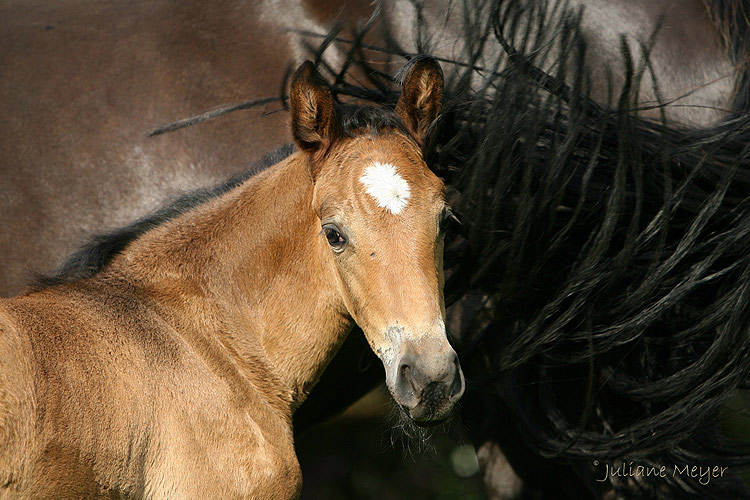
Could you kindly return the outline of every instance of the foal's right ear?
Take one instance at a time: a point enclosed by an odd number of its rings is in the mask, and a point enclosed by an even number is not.
[[[316,70],[314,64],[310,61],[306,61],[297,70],[292,79],[289,97],[292,121],[292,129],[294,140],[301,150],[310,152],[325,151],[339,135],[339,129],[333,97],[329,88]]]
[[[395,109],[412,136],[420,145],[424,145],[426,135],[430,127],[441,111],[444,82],[443,72],[439,64],[433,57],[420,57],[412,62],[403,80],[402,91]]]

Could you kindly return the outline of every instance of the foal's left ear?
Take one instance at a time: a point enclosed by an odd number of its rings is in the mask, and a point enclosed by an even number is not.
[[[397,113],[409,131],[419,144],[423,145],[427,131],[434,120],[438,117],[442,104],[444,79],[442,70],[438,62],[430,57],[424,57],[413,62],[404,79],[402,86],[402,92],[395,109]]]
[[[312,61],[306,61],[297,70],[292,79],[289,98],[292,123],[292,130],[295,142],[303,150],[309,152],[325,151],[339,135],[339,129],[333,97],[330,89],[318,73]]]

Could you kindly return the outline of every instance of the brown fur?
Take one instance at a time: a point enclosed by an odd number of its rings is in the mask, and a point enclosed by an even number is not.
[[[241,186],[142,235],[101,272],[91,278],[30,293],[0,302],[0,499],[133,498],[164,499],[296,498],[302,481],[294,450],[291,417],[357,320],[376,352],[387,347],[386,327],[393,321],[420,328],[436,315],[443,318],[441,241],[437,223],[444,204],[442,184],[426,167],[416,144],[398,131],[372,136],[366,130],[358,136],[334,139],[325,155],[303,150],[245,182]],[[395,164],[413,188],[409,206],[399,218],[382,213],[357,181],[373,160]],[[321,230],[321,221],[336,215],[352,237],[349,254],[333,252]],[[311,91],[326,92],[305,64],[294,81],[291,101],[295,109]],[[420,353],[431,363],[432,349],[450,349],[443,333],[425,330]],[[292,115],[310,119],[308,113],[333,103],[325,98]],[[311,163],[319,173],[314,183],[309,174]]]
[[[421,145],[423,144],[429,128],[432,124],[432,117],[438,117],[442,103],[442,92],[444,83],[442,70],[435,60],[428,58],[417,60],[414,64],[417,68],[430,70],[423,72],[423,77],[418,80],[405,81],[400,99],[396,107],[397,112],[414,138]],[[437,77],[430,77],[431,73]]]

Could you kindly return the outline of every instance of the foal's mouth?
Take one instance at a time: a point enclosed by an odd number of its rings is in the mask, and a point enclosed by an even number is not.
[[[393,395],[399,405],[403,413],[416,425],[422,427],[430,427],[439,425],[448,420],[455,408],[455,404],[464,393],[464,380],[460,367],[457,366],[451,383],[447,383],[442,380],[429,382],[418,391],[416,385],[410,384],[413,391],[406,394],[413,396],[409,399],[402,399],[403,393]]]
[[[429,428],[436,427],[443,424],[447,422],[451,419],[453,411],[452,410],[445,415],[440,417],[441,418],[426,420],[415,420],[410,414],[407,408],[403,405],[399,405],[403,416],[416,426],[423,428]]]

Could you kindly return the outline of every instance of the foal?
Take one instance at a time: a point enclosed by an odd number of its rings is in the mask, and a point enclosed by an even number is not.
[[[425,166],[420,149],[425,132],[440,110],[443,76],[437,63],[426,58],[411,66],[394,113],[360,108],[344,117],[310,62],[302,65],[293,78],[290,95],[293,134],[300,151],[234,188],[141,234],[93,276],[0,302],[0,498],[288,499],[297,497],[302,480],[293,447],[292,416],[356,321],[385,366],[388,389],[407,415],[420,424],[443,419],[464,390],[463,376],[444,330],[441,218],[449,217],[441,181]]]

